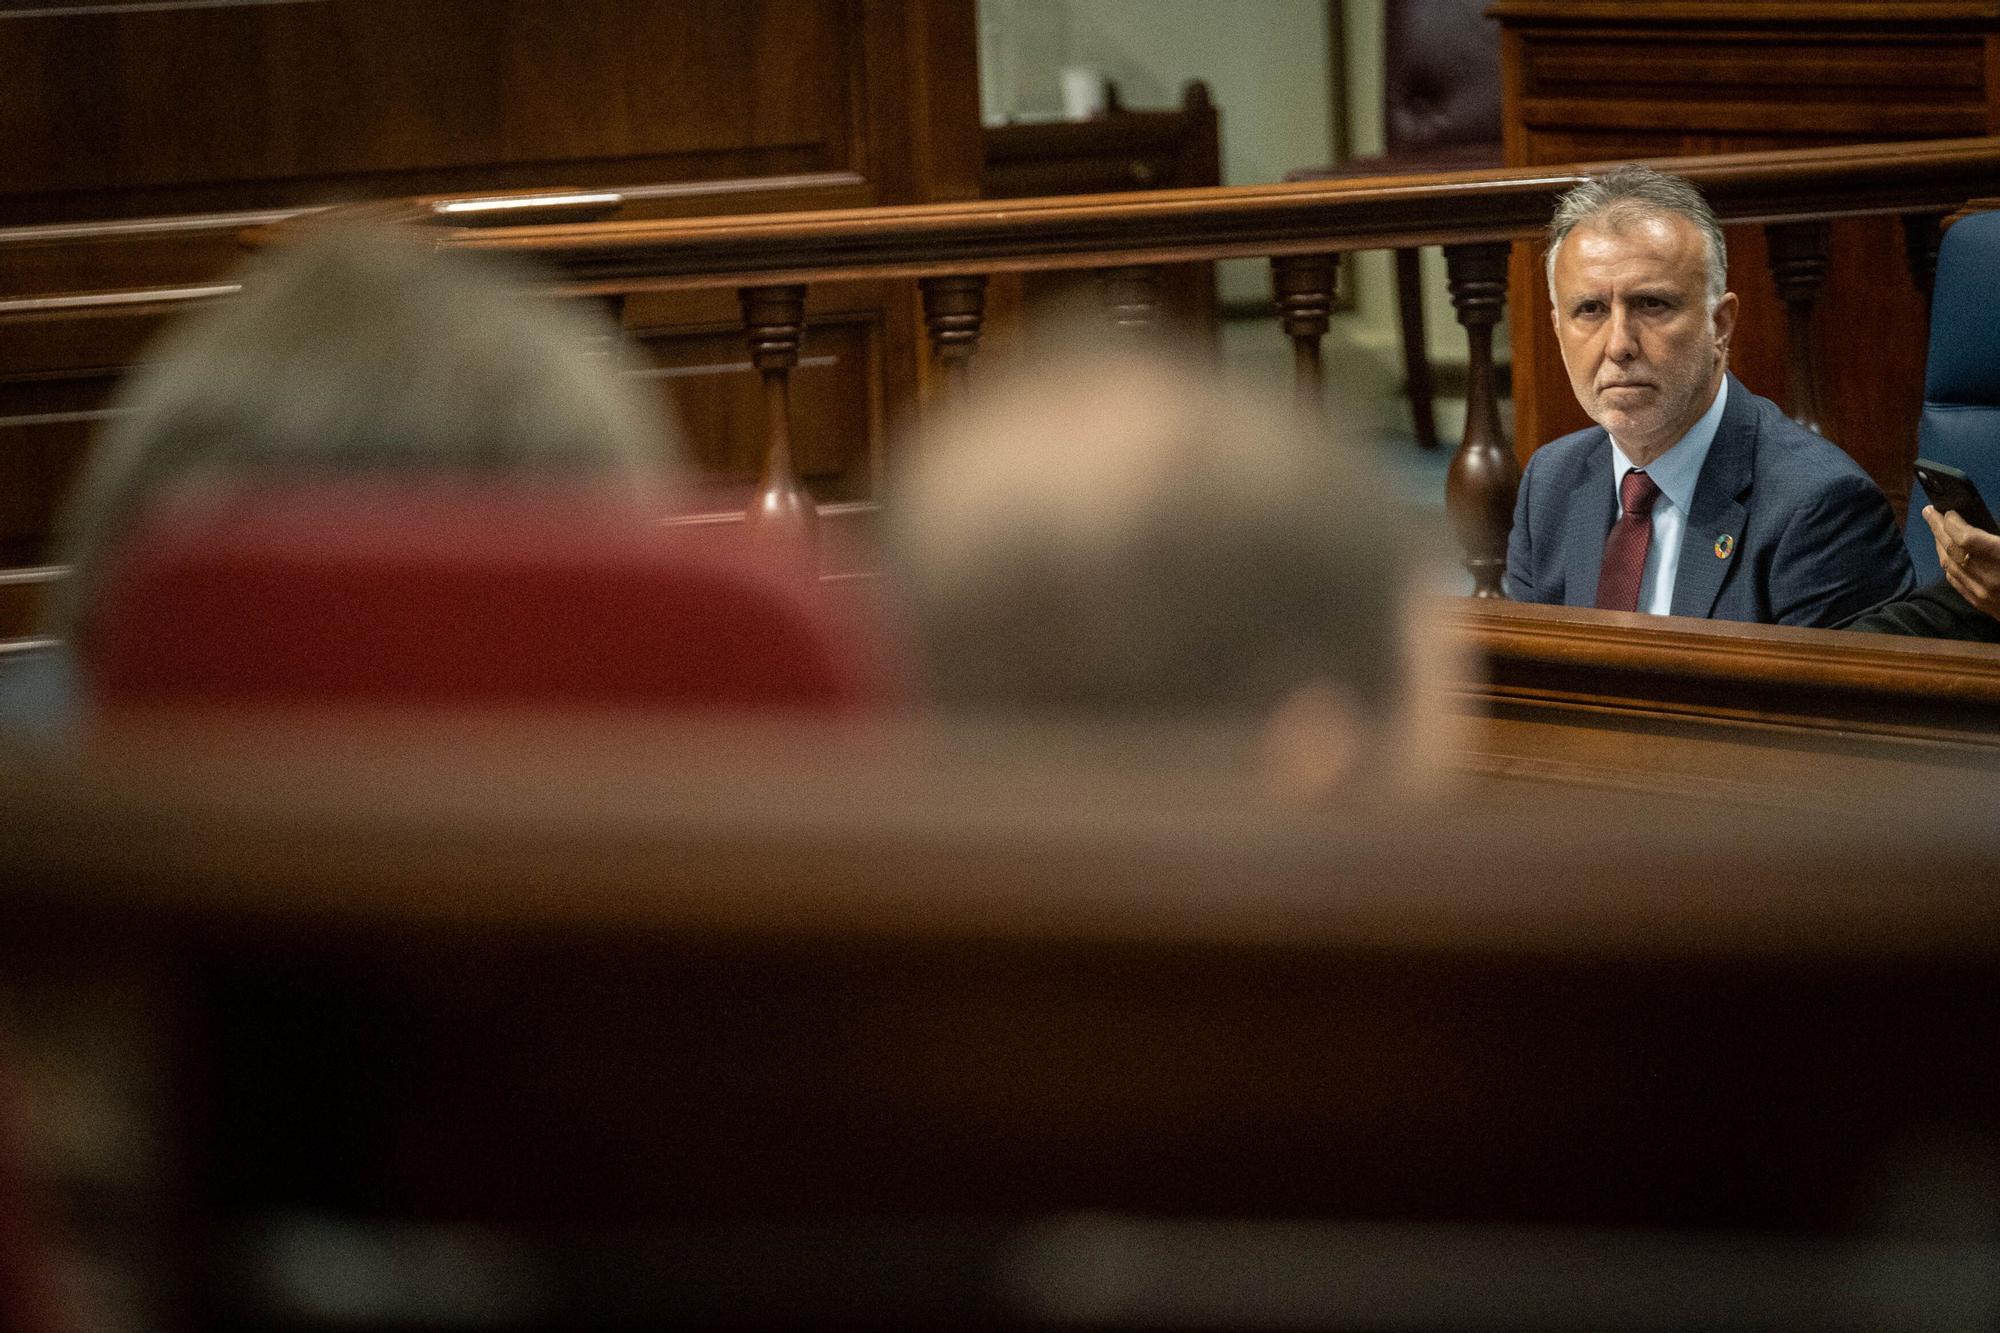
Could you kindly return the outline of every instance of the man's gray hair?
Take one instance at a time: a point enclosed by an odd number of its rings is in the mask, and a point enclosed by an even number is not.
[[[1342,695],[1363,725],[1397,718],[1407,685],[1405,604],[1413,572],[1411,543],[1392,491],[1355,450],[1330,441],[1323,421],[1294,411],[1288,399],[1220,381],[1198,362],[1087,352],[981,398],[922,442],[885,511],[891,584],[902,601],[934,702],[951,714],[1112,721],[1249,720],[1268,715],[1301,686],[1320,682]]]
[[[1555,289],[1554,275],[1559,248],[1574,228],[1586,222],[1615,231],[1635,221],[1666,216],[1679,216],[1693,223],[1704,238],[1706,253],[1706,303],[1711,313],[1727,291],[1727,246],[1714,212],[1697,188],[1684,179],[1637,164],[1625,164],[1584,181],[1561,196],[1547,229],[1546,276],[1552,296]]]
[[[485,257],[443,252],[397,232],[332,229],[263,257],[244,275],[242,291],[171,328],[118,390],[112,422],[98,441],[58,528],[71,574],[58,588],[51,618],[57,633],[73,634],[84,620],[110,555],[148,508],[172,490],[282,478],[354,474],[428,476],[524,474],[605,485],[641,499],[684,470],[682,443],[649,396],[618,375],[626,356],[610,323],[593,309],[533,296],[513,268]]]

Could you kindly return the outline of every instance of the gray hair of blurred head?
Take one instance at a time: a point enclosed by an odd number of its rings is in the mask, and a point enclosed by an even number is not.
[[[919,652],[922,673],[940,709],[959,715],[1077,717],[1112,721],[1256,718],[1308,683],[1330,685],[1351,702],[1356,721],[1382,721],[1398,711],[1407,682],[1403,614],[1413,563],[1392,491],[1352,446],[1330,442],[1325,423],[1278,396],[1220,379],[1195,360],[1085,353],[1028,374],[970,404],[921,441],[885,508],[889,570]]]
[[[1711,314],[1727,292],[1727,245],[1714,212],[1699,190],[1687,180],[1635,163],[1626,164],[1586,180],[1560,196],[1546,232],[1545,274],[1551,296],[1555,291],[1555,266],[1562,243],[1577,226],[1587,224],[1615,232],[1636,221],[1666,217],[1681,217],[1694,225],[1705,241],[1705,300]]]
[[[648,395],[620,375],[628,356],[609,321],[593,308],[532,295],[515,268],[487,257],[437,251],[409,234],[364,228],[327,230],[261,257],[246,270],[239,293],[169,328],[117,392],[113,420],[95,447],[60,525],[70,576],[59,588],[52,616],[57,632],[74,633],[83,625],[110,556],[152,503],[186,487],[352,475],[431,477],[521,475],[603,486],[640,500],[685,470],[681,439]]]

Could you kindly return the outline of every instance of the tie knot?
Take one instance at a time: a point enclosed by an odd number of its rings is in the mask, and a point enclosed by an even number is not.
[[[1638,517],[1648,517],[1660,492],[1656,483],[1644,471],[1633,470],[1628,472],[1621,482],[1621,503],[1625,513]]]

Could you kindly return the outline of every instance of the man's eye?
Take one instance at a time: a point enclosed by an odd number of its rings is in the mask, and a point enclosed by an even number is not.
[[[1605,309],[1602,303],[1593,301],[1579,304],[1575,309],[1574,314],[1579,317],[1589,317],[1602,314]]]

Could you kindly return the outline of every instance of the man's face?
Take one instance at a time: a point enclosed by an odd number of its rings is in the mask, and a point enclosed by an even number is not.
[[[1553,315],[1562,355],[1577,399],[1592,419],[1610,431],[1634,463],[1643,467],[1677,441],[1710,405],[1722,377],[1737,304],[1734,293],[1725,294],[1712,316],[1706,309],[1705,240],[1694,223],[1677,215],[1631,219],[1615,231],[1587,222],[1572,230],[1559,247],[1554,272]]]

